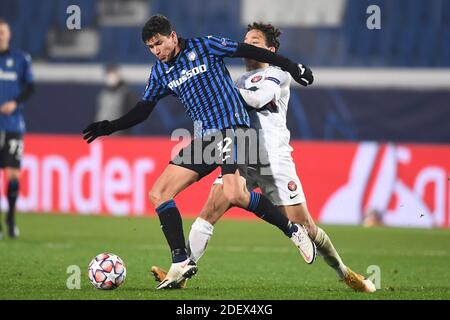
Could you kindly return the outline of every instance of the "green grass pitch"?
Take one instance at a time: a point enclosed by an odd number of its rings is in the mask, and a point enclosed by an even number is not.
[[[322,226],[329,234],[345,263],[356,271],[366,275],[369,266],[377,265],[381,272],[381,289],[373,294],[354,293],[337,279],[336,275],[319,257],[313,265],[305,264],[293,244],[274,227],[260,221],[221,220],[218,224],[205,256],[199,261],[199,274],[189,281],[187,289],[159,291],[155,290],[156,283],[149,273],[150,266],[154,264],[166,267],[170,265],[170,253],[156,218],[79,216],[48,214],[22,214],[17,217],[22,234],[18,240],[4,239],[0,241],[0,299],[207,299],[279,299],[283,300],[304,299],[450,299],[450,231],[388,228],[367,228],[342,226]],[[86,268],[91,258],[102,252],[112,252],[123,258],[127,268],[127,278],[121,287],[112,291],[97,290],[88,281]],[[78,265],[81,269],[81,288],[71,290],[65,285],[69,275],[66,269],[71,265]],[[185,219],[184,224],[186,237],[193,219]]]

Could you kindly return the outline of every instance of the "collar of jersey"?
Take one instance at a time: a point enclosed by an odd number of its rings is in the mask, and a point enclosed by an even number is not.
[[[11,50],[9,47],[8,49],[7,49],[4,51],[0,51],[0,55],[5,55],[10,54]]]
[[[269,67],[255,69],[253,70],[248,71],[244,74],[247,75],[255,74],[257,73],[265,70],[271,67],[272,65],[267,66]]]

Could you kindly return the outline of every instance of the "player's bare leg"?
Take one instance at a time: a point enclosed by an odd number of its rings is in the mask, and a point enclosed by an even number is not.
[[[242,178],[238,170],[233,174],[226,174],[222,176],[223,183],[222,192],[223,190],[223,195],[227,201],[232,205],[230,206],[235,206],[246,209],[248,206],[250,199],[250,194],[246,187],[245,183],[245,179]]]
[[[231,203],[224,197],[223,190],[223,184],[218,183],[213,185],[209,194],[208,199],[201,211],[199,217],[204,220],[208,221],[211,225],[215,225],[218,220],[224,215],[226,211],[232,207]]]
[[[329,237],[324,230],[317,226],[308,211],[306,203],[302,203],[300,204],[280,207],[287,216],[289,220],[302,225],[307,229],[309,235],[314,242],[317,248],[319,254],[329,266],[335,270],[341,280],[354,290],[361,292],[374,292],[375,288],[374,284],[363,276],[353,271],[345,265],[333,245]]]
[[[313,240],[316,236],[318,227],[317,227],[308,210],[305,202],[300,204],[285,206],[279,206],[283,213],[287,216],[290,221],[301,224],[305,227],[309,235]]]
[[[193,171],[177,165],[169,164],[163,172],[156,181],[153,186],[149,194],[151,202],[156,208],[165,202],[173,199],[177,194],[185,189],[193,183],[197,181],[198,177],[197,173]]]
[[[199,216],[192,225],[187,246],[189,257],[192,260],[197,263],[206,250],[207,245],[213,233],[214,225],[231,206],[231,205],[223,195],[223,184],[213,184],[209,194],[208,199],[201,211]],[[157,266],[151,266],[151,272],[157,282],[162,282],[165,277],[166,277],[167,271]],[[185,288],[187,280],[180,282],[178,288]]]
[[[209,240],[213,233],[213,226],[231,206],[238,206],[248,210],[249,203],[256,200],[252,200],[251,196],[246,187],[245,180],[240,175],[238,171],[234,174],[228,174],[223,177],[223,184],[214,184],[207,201],[202,210],[200,216],[193,224],[189,236],[189,243],[190,259],[197,262],[204,253]],[[289,236],[299,249],[306,262],[311,263],[315,259],[316,249],[303,226],[291,223],[281,211],[267,200],[266,205],[252,210],[259,217],[272,224],[280,228],[285,234]],[[166,271],[156,266],[152,266],[151,271],[158,282],[166,276]],[[181,288],[185,287],[186,281],[177,283],[179,284],[173,288]],[[284,229],[289,228],[295,229],[288,235]],[[261,210],[263,213],[258,215]],[[225,188],[228,184],[229,188]],[[273,205],[272,209],[269,205]]]
[[[20,169],[8,167],[5,169],[6,173],[8,182],[7,193],[8,205],[8,209],[6,219],[6,224],[8,229],[8,233],[9,237],[13,239],[19,237],[19,230],[16,224],[15,214],[15,210],[17,198],[19,193],[19,189]]]
[[[213,184],[206,203],[203,207],[199,216],[192,225],[188,240],[188,244],[187,246],[190,258],[197,262],[201,258],[205,251],[208,243],[213,233],[214,226],[216,223],[225,213],[231,207],[231,203],[224,197],[222,184]]]
[[[172,264],[165,278],[157,287],[157,289],[168,289],[177,287],[180,282],[196,274],[197,270],[196,264],[188,258],[186,248],[181,216],[173,198],[180,192],[184,190],[198,179],[198,174],[192,170],[175,165],[169,164],[155,183],[150,193],[150,199],[155,207],[159,217],[162,229],[171,250],[172,256]]]
[[[211,189],[208,198],[208,200],[203,207],[199,216],[192,225],[189,235],[188,243],[187,247],[190,259],[196,262],[200,259],[206,250],[209,240],[212,236],[215,223],[216,223],[231,206],[231,205],[223,195],[223,188],[222,184],[214,184]],[[161,282],[166,277],[167,271],[157,266],[152,266],[151,271],[156,281]],[[186,288],[186,280],[179,284],[179,288]]]
[[[248,210],[248,203],[250,202],[251,194],[247,189],[245,180],[238,171],[234,174],[230,174],[223,176],[222,181],[217,179],[211,190],[207,201],[202,209],[200,215],[193,224],[189,236],[189,242],[188,247],[191,259],[197,262],[201,257],[205,251],[209,240],[213,233],[214,225],[233,204],[244,208]],[[313,262],[309,259],[314,259],[315,253],[315,248],[302,225],[292,225],[290,221],[285,217],[278,207],[273,206],[273,212],[270,208],[267,204],[262,210],[266,209],[262,214],[257,216],[278,227],[286,233],[283,229],[291,228],[295,229],[292,233],[288,235],[298,248],[301,236],[310,248],[303,248],[299,252],[310,250],[309,255],[308,259],[304,258],[308,263]],[[230,193],[236,192],[231,198],[226,196],[226,188],[228,182],[231,190]]]
[[[263,194],[255,192],[249,192],[246,187],[245,180],[241,178],[238,170],[233,174],[227,174],[223,175],[223,192],[226,199],[230,202],[232,206],[237,206],[253,213],[260,218],[277,227],[294,242],[305,261],[309,264],[314,262],[316,255],[316,247],[313,241],[309,238],[307,233],[303,226],[293,223],[266,197]]]

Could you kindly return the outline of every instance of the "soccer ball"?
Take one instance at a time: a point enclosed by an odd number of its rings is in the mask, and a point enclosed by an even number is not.
[[[96,289],[110,290],[115,289],[121,285],[124,281],[126,276],[126,268],[124,263],[122,259],[116,255],[111,253],[101,253],[92,259],[88,267],[88,276],[90,281]]]

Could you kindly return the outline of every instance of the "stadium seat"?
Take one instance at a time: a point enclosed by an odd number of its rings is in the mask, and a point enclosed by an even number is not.
[[[449,38],[450,2],[439,0],[424,1],[420,0],[347,0],[340,27],[299,27],[291,26],[282,28],[282,44],[281,51],[284,55],[294,57],[311,65],[320,66],[428,67],[449,66]],[[225,36],[234,39],[242,39],[246,26],[241,22],[242,0],[216,1],[193,0],[189,2],[157,0],[152,1],[142,0],[143,4],[148,3],[150,14],[161,13],[167,15],[175,26],[180,36],[187,37],[214,34]],[[10,22],[14,34],[13,45],[29,52],[35,59],[56,61],[54,57],[48,57],[45,49],[48,33],[52,30],[65,28],[67,16],[66,9],[73,2],[69,0],[39,1],[24,0],[2,0],[0,4],[0,14]],[[128,26],[99,25],[99,3],[91,0],[80,0],[75,3],[82,8],[81,21],[84,28],[98,28],[101,45],[99,53],[85,60],[91,62],[115,61],[125,63],[146,63],[151,59],[142,47],[139,39],[140,25]],[[366,12],[367,7],[374,4],[381,7],[382,30],[368,30],[365,26],[368,16]],[[30,25],[33,25],[33,37],[29,37]],[[228,63],[240,63],[236,59]],[[119,41],[121,46],[115,45]]]

